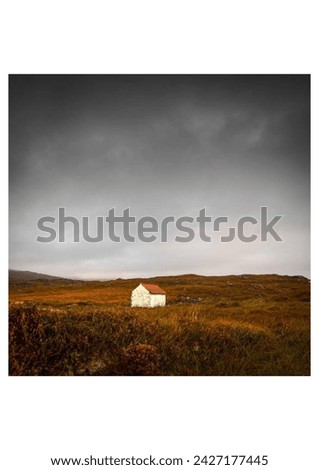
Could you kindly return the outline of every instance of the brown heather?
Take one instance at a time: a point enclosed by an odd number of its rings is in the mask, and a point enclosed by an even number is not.
[[[254,275],[212,277],[186,275],[173,277],[153,278],[148,281],[159,285],[167,291],[168,306],[151,309],[130,308],[130,292],[141,280],[121,280],[102,282],[90,282],[58,280],[38,281],[11,281],[10,286],[9,338],[9,374],[17,375],[178,375],[310,375],[310,282],[301,276]]]

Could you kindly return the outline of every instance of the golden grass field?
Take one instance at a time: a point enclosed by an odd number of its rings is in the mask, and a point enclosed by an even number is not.
[[[9,292],[10,307],[9,318],[9,374],[14,375],[153,375],[190,376],[310,375],[310,281],[302,276],[254,275],[212,277],[192,275],[182,275],[148,279],[143,281],[157,284],[167,292],[167,306],[154,308],[130,308],[130,292],[143,280],[83,281],[70,281],[63,279],[39,280],[11,280]]]

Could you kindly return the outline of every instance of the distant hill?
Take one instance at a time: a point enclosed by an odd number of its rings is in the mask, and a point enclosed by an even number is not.
[[[45,274],[32,272],[30,271],[26,271],[14,270],[10,269],[9,272],[9,281],[23,282],[30,281],[34,281],[38,280],[47,281],[61,280],[65,278],[63,278],[56,276],[49,275]]]

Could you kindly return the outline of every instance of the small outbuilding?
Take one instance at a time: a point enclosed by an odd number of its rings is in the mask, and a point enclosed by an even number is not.
[[[166,292],[157,285],[151,284],[140,283],[140,285],[135,288],[132,292],[131,297],[131,307],[150,307],[165,306],[166,302]]]

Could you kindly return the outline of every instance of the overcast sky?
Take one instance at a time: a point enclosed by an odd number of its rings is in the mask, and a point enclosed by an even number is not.
[[[269,273],[310,275],[309,254],[310,90],[309,77],[304,76],[38,76],[10,76],[10,267],[69,277],[88,278],[142,277],[184,273],[212,274]],[[41,234],[37,226],[38,219],[46,215],[57,217],[59,207],[65,207],[67,215],[89,218],[94,236],[97,216],[105,216],[112,207],[119,216],[126,207],[136,217],[148,215],[161,219],[168,215],[196,217],[202,207],[211,217],[228,216],[232,225],[244,215],[259,217],[260,206],[268,206],[269,216],[283,215],[275,228],[283,241],[268,240],[245,243],[237,239],[225,244],[211,231],[213,240],[207,244],[197,235],[191,243],[176,243],[172,232],[167,243],[113,242],[107,237],[101,243],[74,242],[67,238],[67,243],[40,243],[35,240]],[[252,228],[247,226],[247,235],[252,233]],[[253,230],[259,233],[258,224]]]

